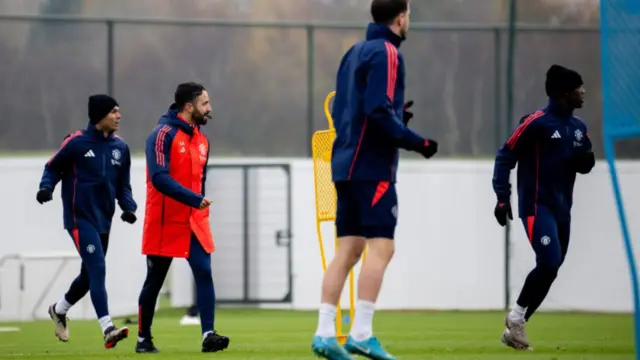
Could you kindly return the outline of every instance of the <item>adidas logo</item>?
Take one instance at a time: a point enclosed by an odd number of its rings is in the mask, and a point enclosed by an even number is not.
[[[84,157],[95,157],[95,155],[93,151],[91,150],[89,150],[89,151],[85,153]]]
[[[560,133],[556,130],[551,137],[553,139],[560,139],[561,137]]]

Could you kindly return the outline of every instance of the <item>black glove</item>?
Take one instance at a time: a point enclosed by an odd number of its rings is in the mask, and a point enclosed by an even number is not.
[[[413,105],[414,101],[412,100],[411,100],[404,104],[403,111],[403,118],[402,120],[405,126],[407,126],[410,120],[413,118],[414,114],[407,110]]]
[[[122,213],[121,218],[123,221],[128,223],[133,224],[136,222],[137,219],[136,214],[130,211],[126,211]]]
[[[574,156],[572,160],[572,164],[575,171],[581,174],[585,174],[589,173],[595,164],[595,156],[593,152],[584,152],[586,153],[581,153]]]
[[[512,210],[511,207],[510,202],[504,202],[498,201],[495,208],[494,213],[495,217],[497,221],[501,226],[505,226],[507,222],[507,217],[511,220],[513,220]]]
[[[418,152],[424,157],[428,159],[432,157],[433,155],[437,153],[438,149],[438,143],[434,140],[430,139],[426,139],[423,148],[421,148]]]
[[[46,188],[41,188],[37,193],[36,200],[41,204],[52,200],[52,192],[51,190]]]

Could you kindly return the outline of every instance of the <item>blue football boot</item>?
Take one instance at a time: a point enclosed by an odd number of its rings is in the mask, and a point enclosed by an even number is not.
[[[314,336],[312,344],[312,349],[315,354],[319,357],[331,360],[355,360],[338,342],[336,337],[326,337]]]
[[[360,342],[355,341],[350,335],[345,344],[345,348],[349,353],[358,355],[363,356],[370,359],[377,360],[397,360],[394,356],[385,351],[382,346],[378,340],[375,336]]]

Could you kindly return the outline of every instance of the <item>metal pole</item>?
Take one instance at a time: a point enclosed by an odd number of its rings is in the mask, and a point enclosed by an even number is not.
[[[516,24],[517,10],[516,8],[517,0],[510,0],[509,15],[508,38],[507,64],[506,103],[506,120],[505,124],[511,125],[513,114],[514,82],[514,68]],[[510,289],[510,224],[508,221],[505,227],[505,286],[505,309],[509,308],[511,298]],[[511,126],[505,126],[505,135],[507,136]]]
[[[113,97],[115,96],[114,91],[114,82],[115,78],[114,63],[115,59],[114,52],[114,22],[110,20],[106,22],[107,28],[107,90],[107,94]]]
[[[293,290],[293,248],[292,239],[293,237],[292,232],[293,224],[292,217],[293,205],[292,192],[292,188],[291,169],[289,164],[284,168],[286,169],[287,185],[287,229],[288,245],[287,253],[288,276],[288,293],[284,300],[287,302],[292,302]]]
[[[502,31],[497,28],[494,31],[494,139],[496,149],[501,146],[503,139],[503,131],[502,92]]]
[[[249,248],[250,247],[249,210],[250,203],[249,202],[249,166],[243,166],[242,169],[243,195],[243,299],[242,297],[243,302],[249,302],[249,270],[250,272],[249,263],[250,259]]]
[[[314,59],[315,55],[314,26],[306,26],[307,42],[307,115],[306,138],[306,146],[307,156],[312,157],[312,142],[311,144],[314,128],[314,67],[315,63]]]

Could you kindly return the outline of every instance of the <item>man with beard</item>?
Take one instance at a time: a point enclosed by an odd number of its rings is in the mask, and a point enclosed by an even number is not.
[[[373,331],[374,311],[386,269],[393,256],[398,207],[395,185],[400,148],[418,153],[428,160],[437,152],[438,145],[436,141],[424,138],[406,126],[413,114],[408,111],[411,102],[405,103],[405,70],[404,59],[399,49],[408,32],[410,12],[409,0],[373,0],[371,4],[372,23],[368,25],[365,40],[353,45],[343,56],[337,73],[336,92],[332,113],[337,134],[332,149],[332,175],[337,195],[336,230],[339,244],[335,255],[324,276],[318,318],[318,325],[312,341],[312,351],[319,357],[337,360],[352,360],[351,354],[377,360],[393,360],[396,358],[383,348]],[[341,347],[336,336],[335,322],[338,302],[349,272],[361,258],[366,244],[368,248],[368,255],[360,270],[353,323],[345,345]]]
[[[190,82],[178,85],[175,93],[174,102],[160,119],[158,125],[151,133],[146,142],[147,178],[147,195],[143,233],[142,253],[147,256],[147,274],[139,299],[139,338],[135,349],[137,353],[158,352],[152,341],[151,328],[157,299],[173,258],[186,258],[192,270],[195,279],[197,295],[197,305],[200,315],[202,334],[202,352],[214,352],[226,349],[230,338],[217,334],[214,327],[215,296],[211,265],[211,253],[216,249],[209,224],[209,205],[213,202],[205,197],[206,168],[208,163],[209,141],[199,128],[207,123],[211,109],[208,93],[202,85]]]

